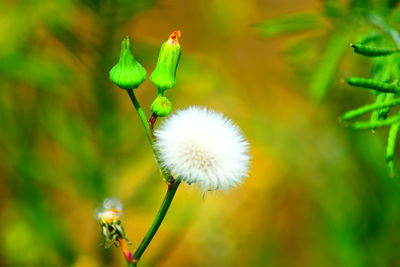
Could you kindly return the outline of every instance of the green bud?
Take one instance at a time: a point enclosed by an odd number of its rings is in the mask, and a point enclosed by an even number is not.
[[[135,60],[132,51],[130,42],[129,37],[125,37],[121,44],[120,56],[119,61],[110,71],[109,76],[111,81],[118,86],[123,89],[134,89],[138,87],[146,78],[146,70],[142,66],[142,65]]]
[[[180,31],[174,31],[170,36],[168,40],[161,47],[158,58],[157,64],[150,78],[151,82],[162,92],[175,86],[176,84],[176,72],[180,57],[181,53],[181,48],[179,43],[179,39],[181,35]]]
[[[150,110],[158,116],[160,117],[164,117],[170,114],[172,110],[172,104],[169,99],[164,96],[159,95],[153,102],[151,105]]]

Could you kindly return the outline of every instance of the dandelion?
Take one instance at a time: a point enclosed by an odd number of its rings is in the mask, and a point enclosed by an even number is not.
[[[158,153],[159,158],[165,168],[169,170],[174,177],[182,180],[189,184],[195,183],[199,185],[204,191],[208,190],[227,189],[236,186],[247,176],[249,167],[249,154],[248,156],[249,145],[243,136],[239,128],[229,119],[222,114],[202,107],[190,107],[186,109],[178,111],[166,120],[162,125],[155,133],[156,140],[155,147]]]
[[[124,230],[122,226],[122,211],[123,207],[121,202],[114,198],[108,198],[104,200],[102,208],[96,210],[95,214],[100,224],[102,230],[103,240],[104,240],[103,244],[106,249],[114,245],[119,246],[119,239],[124,239],[128,241],[125,236]]]

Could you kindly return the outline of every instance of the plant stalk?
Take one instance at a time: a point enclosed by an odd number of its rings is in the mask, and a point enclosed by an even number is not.
[[[117,240],[127,263],[128,263],[128,267],[132,266],[133,262],[134,259],[132,254],[127,247],[126,243],[125,242],[122,238],[118,238],[118,240]]]
[[[134,90],[126,90],[136,110],[143,125],[144,126],[148,141],[152,147],[153,149],[153,142],[154,144],[152,132],[148,121],[146,116],[137,99],[133,91]]]
[[[152,240],[163,220],[168,210],[177,190],[181,180],[172,180],[170,184],[168,185],[168,189],[164,199],[158,212],[154,220],[147,233],[133,255],[133,262],[131,266],[135,267],[143,254]]]
[[[154,220],[147,233],[133,255],[129,251],[125,251],[124,254],[129,256],[125,256],[127,260],[128,267],[136,267],[138,262],[152,240],[154,236],[159,228],[167,212],[174,197],[178,187],[180,183],[180,180],[175,180],[161,165],[158,159],[157,154],[154,147],[153,127],[158,117],[153,113],[149,120],[148,120],[135,95],[133,90],[126,90],[136,110],[143,125],[149,142],[151,146],[159,168],[164,178],[168,183],[168,189],[164,199]]]
[[[153,113],[148,121],[147,118],[136,97],[133,91],[134,90],[127,90],[129,96],[136,110],[143,125],[144,126],[147,137],[152,149],[155,158],[159,169],[161,170],[161,173],[165,181],[169,182],[172,178],[165,169],[160,162],[154,147],[154,140],[153,131],[154,125],[158,117],[158,116]]]

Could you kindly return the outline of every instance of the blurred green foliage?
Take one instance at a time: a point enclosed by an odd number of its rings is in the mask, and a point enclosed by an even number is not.
[[[302,73],[303,68],[307,70],[310,77],[308,83],[310,97],[317,102],[321,102],[325,97],[327,93],[333,86],[333,81],[337,76],[338,69],[346,51],[347,45],[365,35],[373,30],[379,30],[383,33],[388,30],[378,25],[374,18],[383,18],[385,22],[393,22],[397,23],[398,11],[392,13],[398,1],[390,0],[386,1],[376,0],[359,0],[345,1],[323,0],[321,12],[315,13],[303,13],[270,19],[258,24],[257,27],[261,35],[267,37],[271,37],[286,33],[310,31],[311,30],[324,30],[324,34],[319,36],[317,41],[314,35],[310,34],[292,43],[288,50],[289,52],[289,58],[298,58],[303,49],[294,49],[298,46],[302,47],[307,46],[317,53],[301,60],[307,60],[314,64],[302,64],[304,61],[299,62],[293,68]]]
[[[93,210],[105,197],[116,196],[125,204],[124,226],[129,239],[136,245],[146,231],[163,196],[165,187],[158,173],[139,121],[125,93],[112,85],[108,78],[108,71],[117,62],[120,42],[124,36],[131,35],[135,58],[151,73],[156,63],[159,47],[173,30],[182,30],[183,53],[177,75],[177,86],[166,93],[175,110],[193,104],[206,105],[222,112],[237,121],[250,141],[253,161],[250,177],[241,187],[228,193],[208,194],[203,200],[200,193],[183,186],[178,192],[164,223],[143,259],[142,266],[398,266],[400,188],[399,179],[388,177],[383,155],[386,147],[385,129],[374,134],[350,131],[337,121],[339,114],[373,100],[374,96],[335,82],[350,76],[368,77],[372,62],[354,54],[348,45],[372,30],[365,9],[390,20],[391,27],[398,28],[399,14],[391,11],[397,1],[316,1],[198,1],[168,0],[162,1],[59,0],[55,1],[4,1],[0,2],[0,113],[0,213],[1,221],[0,266],[126,266],[118,249],[103,250],[100,246],[99,227],[93,216]],[[157,93],[147,80],[136,93],[146,110]],[[283,18],[265,22],[262,31],[258,32],[251,26],[282,13]],[[319,107],[302,96],[307,87],[313,100],[327,99]],[[259,33],[268,37],[285,32],[281,37],[265,39]]]
[[[372,89],[375,100],[375,104],[378,108],[371,109],[372,105],[367,105],[357,109],[348,111],[342,118],[346,120],[355,118],[361,115],[371,112],[369,121],[354,122],[350,124],[351,128],[358,130],[374,130],[379,127],[390,126],[391,130],[388,136],[388,145],[386,151],[386,158],[391,175],[394,176],[394,157],[399,117],[397,116],[388,117],[393,104],[379,109],[379,105],[390,103],[397,98],[399,91],[398,84],[400,65],[400,58],[397,54],[400,47],[400,38],[399,33],[394,27],[398,26],[399,9],[395,7],[399,1],[377,1],[355,0],[342,3],[337,1],[325,0],[323,4],[323,10],[318,14],[307,14],[291,15],[266,21],[257,25],[261,36],[272,37],[283,33],[304,31],[317,28],[323,24],[321,19],[326,18],[332,28],[326,37],[329,41],[323,45],[321,54],[310,54],[308,58],[303,56],[299,61],[294,64],[295,69],[304,69],[303,62],[314,58],[318,60],[316,69],[312,68],[298,72],[303,76],[307,75],[311,77],[308,83],[311,98],[319,102],[323,101],[338,75],[339,64],[344,60],[346,44],[350,44],[355,53],[371,58],[371,78],[353,77],[345,79],[348,84],[356,87]],[[300,49],[289,49],[289,55],[295,59],[300,57],[297,54],[303,53],[304,47],[316,40],[308,36],[292,46],[300,46]],[[360,73],[357,62],[353,68]]]

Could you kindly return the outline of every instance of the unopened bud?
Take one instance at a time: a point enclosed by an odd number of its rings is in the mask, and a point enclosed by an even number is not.
[[[162,117],[166,116],[170,114],[172,110],[172,104],[168,98],[164,96],[159,95],[153,102],[151,105],[150,110],[157,115],[157,116]]]
[[[151,82],[162,92],[175,86],[176,84],[176,72],[178,65],[181,53],[181,47],[179,43],[179,39],[181,35],[180,31],[174,31],[170,36],[168,40],[162,45],[159,54],[157,64],[150,78]]]
[[[146,71],[140,63],[135,60],[132,51],[130,42],[129,37],[125,37],[121,44],[120,56],[119,61],[110,71],[110,75],[109,76],[111,81],[118,86],[123,89],[134,89],[138,87],[146,78]]]

